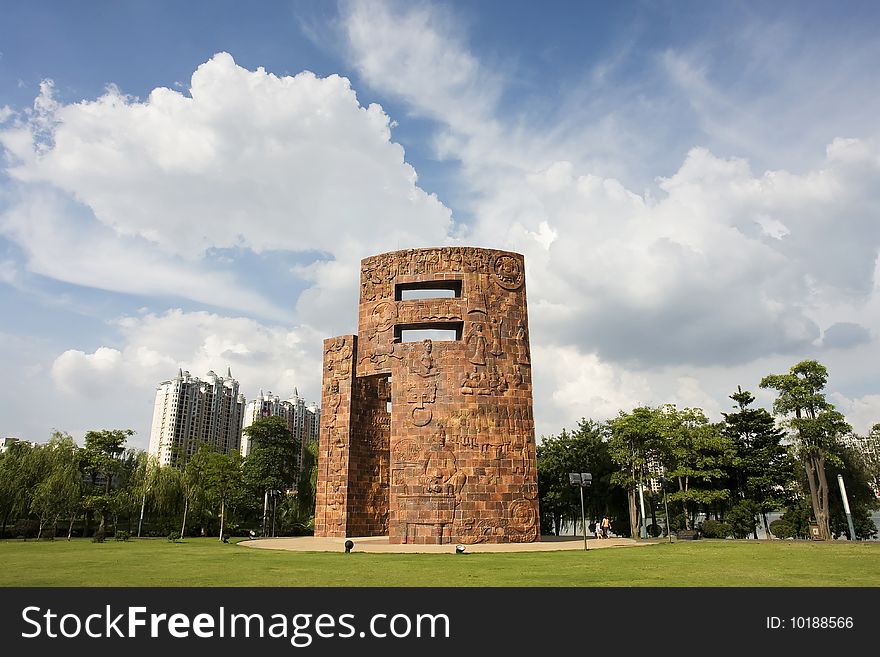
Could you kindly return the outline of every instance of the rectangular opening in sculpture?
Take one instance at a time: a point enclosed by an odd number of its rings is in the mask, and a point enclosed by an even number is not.
[[[405,301],[422,299],[443,298],[461,298],[462,292],[462,280],[444,280],[440,281],[426,281],[395,284],[395,301]]]
[[[463,322],[446,322],[444,323],[429,323],[409,325],[399,325],[395,326],[395,341],[400,342],[408,343],[415,342],[420,342],[426,339],[438,342],[447,341],[457,341],[462,339],[463,326]]]

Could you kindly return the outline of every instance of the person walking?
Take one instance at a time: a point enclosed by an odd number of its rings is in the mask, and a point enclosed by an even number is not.
[[[602,539],[608,539],[608,533],[610,529],[610,521],[608,517],[604,516],[601,522],[601,527]]]

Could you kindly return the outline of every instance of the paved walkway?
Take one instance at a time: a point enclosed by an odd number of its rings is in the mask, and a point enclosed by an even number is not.
[[[344,544],[347,538],[305,537],[270,538],[242,541],[239,545],[253,548],[296,551],[325,552],[344,552]],[[483,544],[465,545],[466,552],[473,553],[496,552],[521,552],[575,550],[583,550],[584,546],[583,537],[570,537],[542,536],[541,541],[532,543]],[[455,544],[434,545],[390,544],[388,537],[351,537],[354,544],[353,552],[388,553],[447,553],[455,551]],[[649,544],[653,542],[621,538],[596,539],[588,536],[587,546],[588,550],[601,548],[622,547],[630,547]]]

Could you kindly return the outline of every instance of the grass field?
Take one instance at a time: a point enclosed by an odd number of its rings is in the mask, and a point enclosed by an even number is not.
[[[189,539],[173,544],[164,539],[145,539],[97,544],[82,539],[69,542],[0,541],[0,586],[360,586],[598,586],[700,586],[723,587],[768,586],[880,586],[880,543],[820,543],[781,541],[704,541],[582,551],[487,554],[420,554],[310,553],[263,550],[221,543],[214,539]]]
[[[128,542],[93,543],[83,539],[70,541],[0,541],[0,586],[712,586],[880,586],[880,543],[819,543],[784,541],[704,541],[582,551],[487,554],[389,554],[294,552],[254,549],[210,539],[188,539],[174,544],[164,539],[133,539]]]

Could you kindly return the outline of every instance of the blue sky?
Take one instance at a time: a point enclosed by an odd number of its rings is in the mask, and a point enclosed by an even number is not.
[[[449,243],[507,248],[526,254],[538,433],[554,433],[583,417],[606,418],[640,403],[698,405],[718,420],[738,384],[772,401],[757,385],[761,377],[813,357],[828,365],[830,396],[861,433],[880,420],[880,386],[872,366],[880,355],[877,256],[880,246],[879,11],[874,3],[615,3],[193,2],[6,3],[0,31],[0,357],[8,384],[0,406],[0,434],[44,441],[54,427],[80,437],[89,428],[129,426],[137,430],[136,445],[146,447],[155,385],[182,367],[198,375],[230,366],[250,399],[261,389],[319,398],[321,338],[355,330],[358,260],[381,251]]]

